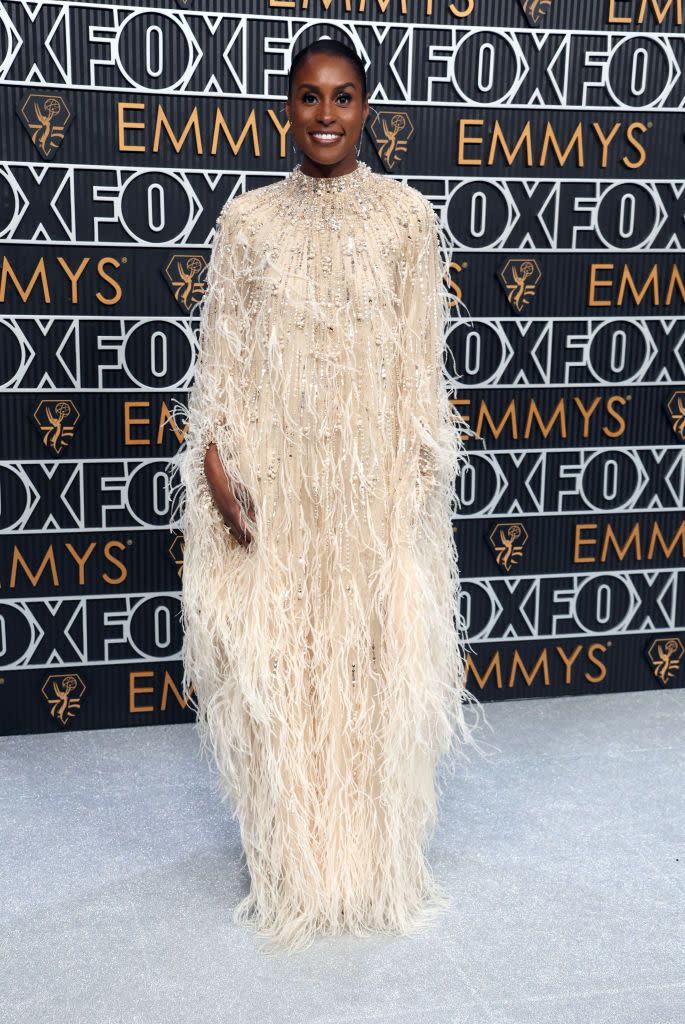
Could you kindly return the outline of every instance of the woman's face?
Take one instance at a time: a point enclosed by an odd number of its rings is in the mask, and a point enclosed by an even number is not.
[[[356,149],[364,121],[368,113],[368,100],[363,100],[360,81],[354,64],[343,57],[320,53],[310,55],[298,66],[292,85],[292,93],[285,105],[294,142],[303,152],[302,171],[315,176],[333,176],[348,173],[357,166]],[[316,137],[322,134],[333,137]]]

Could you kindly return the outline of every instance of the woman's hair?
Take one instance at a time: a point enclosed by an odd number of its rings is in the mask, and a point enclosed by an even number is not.
[[[288,75],[288,98],[291,98],[295,74],[300,64],[311,54],[322,53],[344,58],[354,65],[361,85],[362,100],[367,97],[367,83],[364,63],[354,49],[341,41],[330,38],[320,38],[299,50],[292,59]]]

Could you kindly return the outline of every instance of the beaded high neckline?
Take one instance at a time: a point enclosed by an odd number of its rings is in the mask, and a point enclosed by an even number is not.
[[[358,160],[354,170],[345,174],[332,177],[317,177],[304,173],[299,162],[291,171],[290,178],[294,187],[308,194],[316,195],[355,191],[361,186],[372,173],[368,164]]]

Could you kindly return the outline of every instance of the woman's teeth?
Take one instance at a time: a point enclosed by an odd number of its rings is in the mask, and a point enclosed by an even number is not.
[[[310,133],[312,137],[318,141],[333,141],[340,137],[340,133]]]

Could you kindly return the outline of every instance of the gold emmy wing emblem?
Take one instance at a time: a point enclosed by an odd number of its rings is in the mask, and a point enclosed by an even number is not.
[[[178,255],[174,254],[163,270],[164,277],[172,291],[176,300],[185,312],[190,312],[203,295],[206,289],[206,282],[198,278],[208,263],[203,256],[197,254],[185,255]]]
[[[685,646],[678,637],[662,637],[653,641],[648,648],[647,656],[652,666],[654,676],[667,686],[668,680],[679,670]]]
[[[552,5],[553,0],[521,0],[521,5],[530,25],[536,27],[540,25],[548,13]]]
[[[59,96],[32,92],[25,95],[16,108],[20,118],[38,151],[46,159],[52,159],[64,139],[67,128],[73,119],[73,115],[65,101]]]
[[[41,400],[34,412],[34,420],[42,434],[44,445],[56,454],[60,454],[71,441],[77,424],[80,418],[80,414],[72,401],[68,399]]]
[[[504,567],[508,573],[520,560],[523,553],[523,549],[528,539],[528,534],[522,523],[518,522],[511,523],[499,523],[495,525],[489,535],[489,541],[496,555],[497,564]]]
[[[182,534],[176,534],[168,548],[168,553],[172,561],[177,568],[178,576],[182,578],[184,547],[184,539]]]
[[[680,440],[685,440],[685,391],[677,391],[672,394],[667,404],[667,406],[672,422],[673,430]]]
[[[525,306],[529,304],[535,295],[537,286],[542,276],[537,260],[530,258],[509,258],[500,269],[499,274],[500,280],[507,294],[508,299],[512,307],[518,312],[522,311]]]
[[[377,113],[371,121],[369,128],[379,156],[388,171],[398,164],[407,150],[409,139],[414,135],[414,127],[407,113],[403,111],[382,110]]]
[[[68,725],[81,707],[81,699],[85,690],[85,685],[80,676],[74,673],[51,675],[44,682],[41,690],[50,708],[50,715],[64,726]]]

